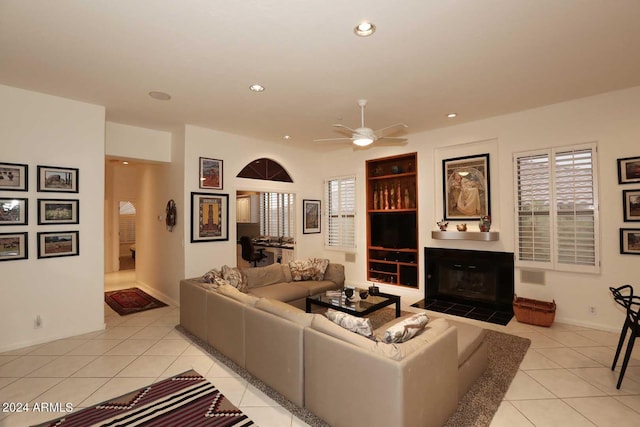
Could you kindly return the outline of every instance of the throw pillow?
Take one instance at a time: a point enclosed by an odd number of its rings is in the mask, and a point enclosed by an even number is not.
[[[400,343],[408,341],[421,331],[425,327],[429,320],[429,318],[426,313],[417,313],[400,322],[395,324],[387,329],[385,332],[382,340],[386,343]]]
[[[373,330],[371,324],[370,319],[357,317],[338,311],[329,308],[326,313],[326,317],[333,322],[350,331],[370,338],[373,334]]]
[[[325,272],[329,263],[329,259],[314,258],[310,258],[311,263],[315,271],[312,277],[312,280],[319,281],[324,280]]]
[[[238,268],[233,268],[226,265],[223,265],[221,270],[223,279],[227,281],[230,285],[242,292],[245,293],[248,291],[247,286],[246,279]]]
[[[309,258],[304,260],[295,260],[290,262],[289,265],[293,281],[297,281],[310,280],[316,273],[316,269]]]
[[[213,268],[202,276],[202,281],[212,285],[210,288],[215,289],[220,285],[228,283],[223,277],[221,271],[218,269]]]

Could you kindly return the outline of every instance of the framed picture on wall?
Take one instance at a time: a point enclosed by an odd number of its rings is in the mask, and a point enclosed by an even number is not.
[[[28,165],[22,164],[0,162],[0,191],[28,191]]]
[[[200,157],[199,162],[199,188],[206,189],[223,190],[223,162],[222,160]]]
[[[622,158],[617,160],[618,168],[618,184],[640,183],[640,157],[629,157],[627,158]]]
[[[7,261],[24,259],[28,258],[28,232],[21,232],[19,233],[0,233],[0,261]]]
[[[38,225],[51,224],[79,224],[79,199],[38,199]]]
[[[640,255],[640,229],[636,229],[620,228],[620,254],[631,254]]]
[[[303,234],[313,234],[321,232],[321,200],[313,200],[303,199]]]
[[[9,225],[28,225],[28,199],[24,198],[6,198],[2,197],[0,200],[0,226]]]
[[[482,216],[490,215],[490,185],[489,154],[443,159],[442,169],[443,173],[443,207],[445,220],[479,220]]]
[[[63,231],[61,232],[41,232],[37,233],[38,254],[38,258],[47,258],[73,256],[79,255],[79,231]]]
[[[226,241],[229,239],[228,234],[229,223],[228,219],[229,213],[228,198],[228,194],[199,193],[191,192],[191,243],[199,242]]]
[[[47,166],[39,166],[37,168],[38,182],[37,191],[42,192],[58,192],[79,193],[78,179],[79,171],[77,168],[71,168]]]
[[[623,203],[624,221],[629,222],[640,221],[640,190],[623,190]]]

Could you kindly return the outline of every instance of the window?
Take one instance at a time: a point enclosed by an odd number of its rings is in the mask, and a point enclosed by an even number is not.
[[[295,215],[294,210],[294,194],[288,193],[261,193],[260,202],[261,221],[260,222],[260,235],[278,238],[282,237],[287,238],[294,238],[295,229],[294,224]]]
[[[355,242],[355,219],[356,215],[355,204],[355,176],[345,177],[329,179],[325,181],[325,215],[327,222],[325,237],[325,246],[331,248],[352,249],[356,247]]]
[[[545,268],[565,271],[588,272],[597,273],[599,269],[599,248],[596,144],[557,148],[525,153],[517,153],[514,157],[514,163],[516,182],[516,205],[517,213],[516,226],[517,248],[516,260],[519,266]]]

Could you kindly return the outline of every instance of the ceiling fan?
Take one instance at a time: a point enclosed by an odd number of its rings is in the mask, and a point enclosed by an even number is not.
[[[352,141],[355,145],[363,147],[367,146],[376,141],[383,140],[390,140],[396,142],[405,142],[407,138],[393,137],[384,135],[384,133],[395,128],[407,128],[408,126],[403,123],[399,123],[376,130],[375,131],[370,128],[364,126],[364,111],[368,100],[362,99],[357,102],[361,109],[361,128],[353,129],[341,124],[333,124],[332,126],[342,131],[348,131],[352,133],[351,137],[346,137],[319,139],[314,140],[314,142],[350,141]]]

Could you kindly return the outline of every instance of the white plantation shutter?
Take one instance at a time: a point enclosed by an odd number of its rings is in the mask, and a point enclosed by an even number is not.
[[[327,225],[325,235],[325,243],[326,247],[351,249],[355,248],[355,220],[356,214],[355,203],[355,177],[351,176],[332,179],[325,181],[325,214]]]
[[[551,198],[549,185],[550,171],[549,158],[547,154],[524,156],[516,159],[517,195],[516,199],[518,215],[517,229],[519,256],[519,261],[530,261],[538,263],[551,263],[551,223],[550,212]]]
[[[260,204],[261,219],[260,224],[260,234],[263,236],[268,236],[276,238],[285,237],[293,238],[295,229],[294,194],[288,193],[275,193],[261,193]]]
[[[515,155],[516,197],[517,218],[516,227],[518,250],[517,265],[569,271],[586,272],[599,272],[599,255],[596,151],[595,143],[583,146],[565,147]]]

